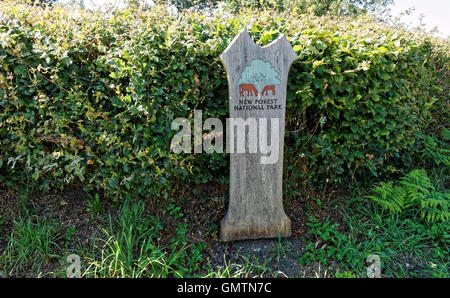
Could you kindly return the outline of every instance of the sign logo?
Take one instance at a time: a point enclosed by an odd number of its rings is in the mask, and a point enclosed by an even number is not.
[[[244,68],[240,75],[240,78],[237,84],[239,90],[239,94],[241,97],[246,96],[254,96],[258,97],[259,93],[261,96],[270,95],[275,95],[275,86],[279,85],[281,82],[279,78],[279,74],[276,70],[272,63],[268,61],[264,61],[260,59],[253,59],[248,66]]]

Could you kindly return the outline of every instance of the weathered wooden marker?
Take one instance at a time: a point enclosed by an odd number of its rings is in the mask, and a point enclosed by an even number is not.
[[[221,240],[226,241],[248,239],[286,237],[291,235],[291,223],[284,211],[282,203],[282,183],[284,135],[287,79],[290,66],[297,56],[286,38],[283,34],[269,45],[262,47],[256,44],[244,28],[234,39],[220,57],[227,71],[229,87],[229,97],[230,119],[227,129],[232,130],[227,143],[231,158],[231,169],[229,209],[221,224]],[[235,132],[238,123],[237,119],[241,119],[245,124],[243,133],[245,136],[244,145],[239,137],[240,131]],[[255,129],[257,125],[259,149],[255,153]],[[245,153],[238,149],[245,146]]]

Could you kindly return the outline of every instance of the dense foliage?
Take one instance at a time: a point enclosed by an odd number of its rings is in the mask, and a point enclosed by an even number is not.
[[[317,16],[330,15],[355,15],[368,12],[374,12],[379,15],[385,12],[389,5],[393,4],[393,0],[226,0],[225,3],[231,10],[236,12],[243,7],[255,9],[271,9],[281,11],[294,11],[302,13],[309,13]],[[184,3],[189,2],[194,3],[197,1],[186,0],[174,1],[178,8],[178,3]],[[206,2],[211,3],[211,1],[204,1],[200,0],[199,2]],[[187,6],[184,4],[183,8]]]
[[[159,5],[145,11],[125,10],[105,15],[84,11],[69,12],[57,7],[47,9],[18,5],[7,1],[0,9],[0,182],[8,186],[37,185],[44,190],[80,182],[88,189],[99,188],[111,197],[140,196],[165,196],[173,182],[196,183],[217,179],[226,183],[228,176],[228,158],[226,154],[175,154],[170,151],[170,141],[175,132],[169,128],[174,118],[192,116],[193,109],[202,109],[204,118],[213,117],[226,118],[228,114],[227,79],[218,56],[245,25],[258,44],[266,45],[284,32],[299,56],[289,72],[285,151],[285,180],[289,185],[310,182],[328,183],[377,175],[391,171],[408,156],[410,148],[419,141],[420,135],[432,122],[431,108],[440,107],[434,114],[446,117],[447,97],[442,93],[448,83],[448,43],[381,26],[364,17],[341,19],[338,23],[327,17],[317,18],[292,12],[284,13],[242,11],[240,15],[215,15],[211,17],[192,13],[172,14]]]
[[[389,6],[393,4],[393,0],[220,0],[162,0],[154,2],[160,3],[164,3],[175,6],[178,10],[191,9],[195,10],[208,9],[214,9],[220,6],[224,6],[232,12],[237,13],[243,8],[257,9],[261,10],[266,9],[280,11],[294,11],[302,13],[310,13],[319,16],[330,14],[331,15],[354,15],[370,11],[379,14],[384,13]],[[148,1],[144,0],[126,0],[128,4],[134,6],[148,7]],[[79,3],[83,6],[84,0],[72,0]]]

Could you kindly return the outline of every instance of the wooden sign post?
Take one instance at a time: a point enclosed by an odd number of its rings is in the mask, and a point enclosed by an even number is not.
[[[229,86],[229,97],[230,118],[227,124],[227,149],[231,157],[229,209],[221,224],[221,240],[226,241],[248,239],[285,237],[291,235],[291,227],[290,220],[285,214],[282,203],[282,183],[284,135],[287,79],[290,66],[297,56],[286,38],[283,34],[270,44],[264,47],[255,44],[244,28],[235,38],[220,57],[226,69]]]

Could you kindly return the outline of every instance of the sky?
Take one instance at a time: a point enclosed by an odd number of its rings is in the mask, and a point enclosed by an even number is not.
[[[399,17],[401,21],[410,27],[414,27],[420,25],[420,15],[423,14],[422,22],[429,31],[435,27],[441,32],[438,35],[442,37],[450,37],[450,0],[394,0],[395,5],[391,7],[391,12],[393,16],[399,16],[404,11],[410,8],[416,8],[410,16]]]
[[[394,0],[394,5],[390,7],[392,15],[396,17],[400,17],[400,21],[404,23],[409,27],[415,27],[421,24],[420,17],[423,14],[422,22],[429,31],[435,27],[439,30],[439,36],[444,37],[450,37],[450,0]],[[84,0],[86,8],[94,8],[103,4],[110,3],[115,3],[119,9],[124,6],[124,0]],[[401,16],[401,13],[411,8],[415,8],[411,15]],[[59,0],[62,2],[66,2],[71,0]],[[145,0],[148,2],[154,2],[151,0]]]

